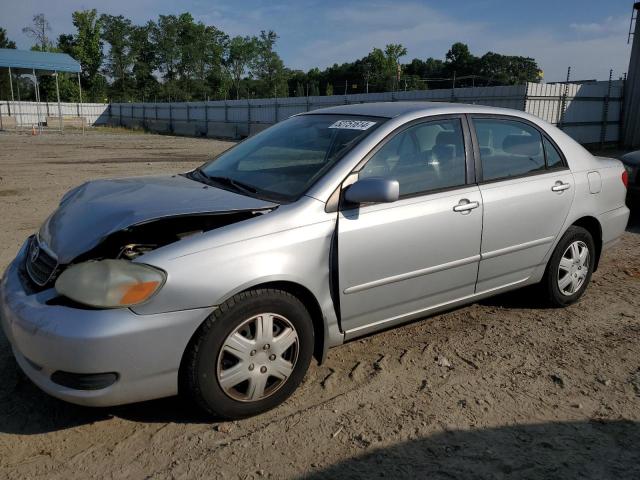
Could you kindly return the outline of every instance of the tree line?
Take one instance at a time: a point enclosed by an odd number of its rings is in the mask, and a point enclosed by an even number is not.
[[[34,40],[33,50],[68,53],[82,65],[81,84],[85,101],[105,102],[152,101],[184,101],[344,94],[486,85],[509,85],[540,81],[541,73],[535,60],[528,57],[512,56],[489,52],[479,57],[473,55],[465,43],[454,43],[443,59],[428,58],[424,60],[416,58],[407,63],[400,62],[408,53],[402,44],[389,44],[383,48],[375,48],[363,58],[323,69],[315,68],[305,71],[287,68],[276,50],[278,36],[274,31],[264,30],[253,36],[230,36],[218,28],[195,20],[189,12],[176,15],[159,15],[157,20],[138,25],[122,15],[99,14],[96,9],[73,11],[71,20],[76,31],[59,35],[55,42],[49,38],[51,27],[43,14],[34,15],[32,24],[25,26],[23,32]],[[80,95],[77,81],[72,75],[59,75],[60,96],[65,101],[77,101]],[[39,77],[42,100],[54,101],[56,97],[54,77],[43,75]],[[21,79],[22,99],[33,97],[33,88],[28,80]],[[15,48],[15,43],[8,39],[5,30],[0,27],[0,48]],[[0,74],[0,98],[8,98],[8,76]]]

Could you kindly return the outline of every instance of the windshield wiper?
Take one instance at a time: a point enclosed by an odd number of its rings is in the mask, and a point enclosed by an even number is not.
[[[195,170],[198,174],[209,182],[212,182],[229,186],[237,190],[254,194],[258,194],[258,190],[254,187],[241,181],[229,177],[223,176],[215,176],[209,175],[200,169]]]

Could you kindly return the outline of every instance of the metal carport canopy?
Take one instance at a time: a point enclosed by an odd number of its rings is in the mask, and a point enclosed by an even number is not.
[[[81,67],[79,63],[67,54],[61,53],[54,53],[25,50],[7,49],[0,49],[0,67],[10,67],[14,69],[34,70],[42,70],[56,72],[70,72],[77,73],[81,71]]]

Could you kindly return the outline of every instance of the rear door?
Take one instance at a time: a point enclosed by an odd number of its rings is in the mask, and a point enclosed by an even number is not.
[[[349,338],[400,322],[429,309],[473,294],[477,275],[482,225],[482,204],[478,186],[467,175],[467,155],[472,162],[470,138],[464,117],[450,117],[412,125],[397,133],[375,151],[357,175],[361,178],[378,176],[399,180],[401,198],[394,203],[362,205],[341,210],[338,219],[338,251],[340,299],[342,326]]]
[[[473,116],[474,142],[480,179],[480,189],[484,207],[481,255],[476,292],[482,292],[526,281],[537,267],[543,263],[569,212],[574,197],[574,179],[559,150],[545,134],[528,122],[510,117],[493,117]]]

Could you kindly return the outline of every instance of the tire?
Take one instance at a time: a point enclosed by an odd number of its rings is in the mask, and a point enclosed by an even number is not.
[[[566,307],[576,302],[584,293],[589,283],[594,268],[596,252],[594,240],[590,233],[586,229],[576,226],[570,226],[557,245],[549,261],[542,283],[547,295],[550,305],[558,307]],[[581,256],[586,254],[586,258]]]
[[[230,419],[246,418],[269,410],[285,401],[295,390],[302,381],[310,363],[314,346],[313,326],[310,314],[300,300],[286,291],[274,289],[255,289],[238,294],[219,306],[202,325],[187,348],[181,370],[181,390],[192,398],[202,409],[219,418]]]

